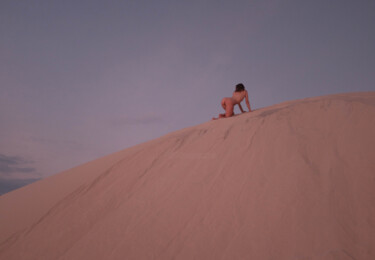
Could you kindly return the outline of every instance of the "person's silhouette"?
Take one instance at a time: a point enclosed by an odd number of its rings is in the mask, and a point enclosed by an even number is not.
[[[240,103],[245,97],[247,107],[250,113],[251,109],[248,97],[248,93],[243,84],[241,83],[240,83],[236,85],[236,89],[233,93],[232,97],[224,97],[221,102],[222,107],[225,111],[225,113],[219,114],[218,118],[212,118],[213,120],[221,118],[230,117],[234,115],[234,105],[238,105],[242,113],[247,112],[245,111],[244,111]]]

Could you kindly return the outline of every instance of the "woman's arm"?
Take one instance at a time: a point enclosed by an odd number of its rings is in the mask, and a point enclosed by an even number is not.
[[[246,89],[245,92],[246,90],[245,96],[246,104],[248,108],[249,112],[251,112],[250,101],[249,103],[248,93]]]
[[[242,113],[244,113],[245,112],[242,107],[240,103],[238,105]]]

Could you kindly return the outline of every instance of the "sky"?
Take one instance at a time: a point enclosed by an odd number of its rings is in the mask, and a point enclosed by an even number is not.
[[[248,91],[252,109],[258,109],[286,101],[322,95],[363,91],[375,91],[375,0],[321,0],[310,1],[292,0],[226,0],[157,1],[73,0],[60,1],[50,0],[0,0],[0,194],[25,184],[60,172],[103,156],[161,136],[173,131],[203,123],[223,112],[220,103],[222,97],[231,96],[236,84],[242,82]]]

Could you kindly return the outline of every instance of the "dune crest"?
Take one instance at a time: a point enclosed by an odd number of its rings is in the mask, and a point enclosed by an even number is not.
[[[212,121],[177,131],[156,139],[96,160],[0,196],[0,259],[234,259],[375,259],[375,92],[332,95],[287,102],[230,118]]]

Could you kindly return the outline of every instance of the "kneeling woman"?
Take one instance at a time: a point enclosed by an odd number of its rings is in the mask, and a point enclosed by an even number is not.
[[[230,117],[234,115],[234,105],[238,105],[242,113],[244,113],[245,112],[240,104],[245,97],[247,107],[250,113],[251,111],[250,105],[248,97],[248,93],[243,84],[241,83],[236,85],[236,89],[233,93],[232,97],[224,97],[221,102],[222,107],[225,111],[225,113],[221,114],[220,113],[218,118],[211,118],[214,120],[220,118]]]

